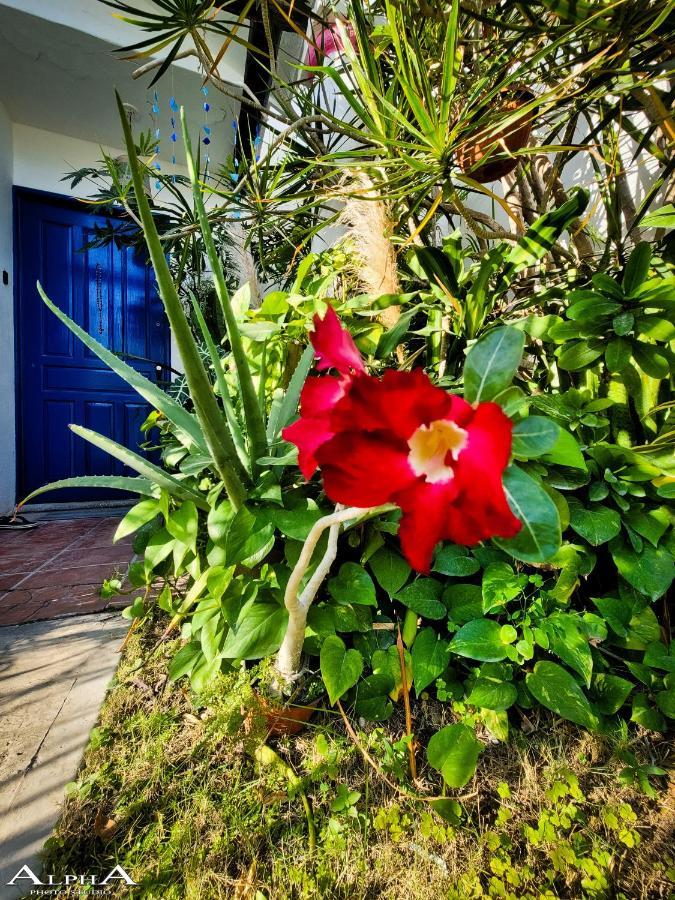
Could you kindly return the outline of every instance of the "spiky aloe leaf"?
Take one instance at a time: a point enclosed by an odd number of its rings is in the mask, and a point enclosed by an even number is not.
[[[170,494],[193,502],[202,509],[208,509],[208,505],[202,495],[186,486],[178,479],[146,459],[113,440],[105,436],[79,425],[71,424],[70,429],[76,434],[100,449],[108,453],[116,459],[136,471],[159,487],[167,490]]]
[[[220,257],[216,249],[204,203],[201,186],[199,182],[183,108],[181,108],[181,124],[187,159],[188,172],[192,184],[195,207],[205,247],[214,279],[214,285],[224,316],[228,337],[238,376],[247,431],[250,444],[250,457],[253,462],[267,453],[267,444],[264,419],[237,323],[231,304]],[[251,468],[255,469],[255,462]]]
[[[115,489],[147,496],[153,496],[153,484],[150,479],[141,477],[115,476],[77,476],[52,482],[37,489],[24,498],[18,506],[21,507],[35,497],[50,491],[67,488]]]
[[[197,419],[156,384],[148,379],[93,338],[52,302],[38,281],[37,290],[47,306],[73,334],[105,363],[110,368],[156,409],[163,413],[170,422],[187,435],[200,450],[207,452],[205,440]]]
[[[190,297],[194,313],[208,349],[215,372],[216,381],[228,424],[239,458],[244,466],[249,466],[244,437],[234,411],[229,395],[229,390],[224,375],[221,360],[216,346],[196,297],[190,290]]]
[[[222,416],[171,275],[145,191],[144,181],[134,143],[130,124],[120,96],[116,91],[116,97],[123,130],[134,192],[147,246],[154,269],[160,293],[181,358],[192,401],[214,464],[225,486],[233,505],[237,508],[246,500],[246,491],[242,482],[243,468],[237,456],[233,441]]]

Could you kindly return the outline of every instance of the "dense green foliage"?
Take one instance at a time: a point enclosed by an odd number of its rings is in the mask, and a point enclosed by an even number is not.
[[[302,200],[340,163],[355,165],[391,218],[399,245],[396,291],[363,293],[353,271],[358,250],[348,241],[321,254],[306,254],[287,275],[287,290],[272,290],[254,304],[248,284],[231,297],[203,192],[184,126],[200,261],[207,258],[224,333],[213,335],[196,301],[190,323],[143,183],[144,166],[122,113],[133,195],[161,293],[186,371],[181,402],[127,367],[46,301],[63,322],[157,409],[146,423],[149,436],[159,433],[162,467],[76,425],[76,432],[138,472],[136,488],[143,498],[121,522],[117,537],[134,533],[139,556],[127,575],[135,596],[126,614],[138,623],[159,609],[167,615],[166,637],[180,634],[181,643],[168,669],[171,680],[189,677],[193,690],[204,691],[222,675],[275,655],[288,629],[285,589],[312,527],[332,510],[317,479],[306,484],[297,472],[295,450],[279,436],[295,414],[313,351],[305,349],[310,320],[330,303],[349,326],[373,373],[422,365],[437,383],[473,403],[495,401],[513,421],[513,457],[503,482],[512,510],[524,525],[517,537],[472,547],[438,545],[430,576],[414,575],[398,550],[398,511],[374,509],[346,523],[336,563],[308,614],[303,673],[292,698],[301,703],[314,690],[311,673],[320,673],[330,706],[339,702],[365,720],[381,722],[394,715],[397,705],[432,697],[453,712],[453,720],[428,739],[427,760],[450,788],[459,789],[471,778],[485,746],[478,733],[504,742],[529,711],[542,707],[593,732],[624,734],[629,722],[658,733],[675,717],[675,668],[666,598],[673,576],[673,435],[671,389],[675,279],[668,229],[674,224],[672,206],[652,214],[660,238],[648,244],[633,233],[653,194],[625,232],[614,214],[596,259],[583,251],[589,193],[582,188],[545,197],[520,220],[503,200],[517,232],[434,235],[458,210],[471,226],[464,188],[498,197],[455,169],[459,149],[477,129],[513,126],[513,113],[491,109],[478,123],[471,120],[479,94],[485,104],[526,74],[551,79],[556,52],[566,49],[566,74],[547,107],[552,116],[567,113],[573,66],[597,62],[617,43],[617,74],[598,68],[584,95],[598,115],[608,86],[639,98],[635,80],[648,71],[643,89],[649,93],[663,68],[658,46],[670,14],[655,3],[635,15],[635,41],[624,42],[616,15],[552,4],[558,23],[549,42],[530,20],[528,34],[515,38],[518,3],[485,27],[503,26],[501,51],[477,73],[460,68],[457,48],[468,27],[455,1],[440,19],[426,19],[419,42],[401,4],[386,2],[387,23],[375,26],[357,3],[353,8],[359,51],[347,51],[351,88],[340,66],[317,67],[339,90],[357,118],[346,129],[364,151],[326,152],[299,169],[307,186],[287,218],[297,223],[307,210]],[[299,172],[296,146],[283,162],[259,167],[287,192]],[[179,26],[174,38],[199,29],[205,4],[183,4],[196,18]],[[614,110],[602,119],[608,150],[616,139]],[[515,74],[509,74],[504,55],[515,47],[522,56]],[[74,480],[130,489],[130,480]],[[568,145],[543,145],[537,151],[564,154]],[[273,195],[266,227],[276,230]],[[438,65],[428,71],[426,61],[435,47]]]

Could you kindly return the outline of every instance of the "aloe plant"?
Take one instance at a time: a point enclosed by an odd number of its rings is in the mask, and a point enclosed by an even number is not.
[[[204,364],[174,283],[145,190],[142,169],[121,100],[118,94],[117,99],[129,162],[129,170],[144,237],[155,273],[160,294],[183,365],[194,414],[92,337],[53,303],[38,282],[37,288],[46,305],[72,333],[170,422],[177,440],[192,453],[206,457],[221,480],[234,510],[239,509],[245,501],[259,470],[259,460],[270,456],[281,429],[295,413],[302,385],[313,355],[311,350],[305,354],[286,392],[281,392],[272,407],[267,427],[263,393],[256,389],[226,284],[224,271],[213,240],[184,117],[183,130],[195,205],[204,243],[214,277],[216,291],[227,326],[227,335],[234,364],[244,425],[242,429],[230,398],[219,352],[197,303],[193,303],[195,316],[210,355],[215,379],[213,383]],[[126,476],[82,476],[53,482],[31,493],[22,503],[50,490],[80,487],[112,488],[153,497],[161,490],[180,501],[191,501],[199,508],[208,510],[208,503],[198,491],[186,485],[182,476],[175,476],[136,453],[104,436],[73,423],[70,427],[74,433],[103,450],[139,474],[137,478]]]

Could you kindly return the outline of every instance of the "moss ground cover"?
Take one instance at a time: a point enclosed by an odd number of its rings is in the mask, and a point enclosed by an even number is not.
[[[88,748],[77,781],[70,785],[62,816],[45,852],[45,871],[105,870],[120,862],[139,886],[117,888],[117,897],[172,898],[355,898],[582,897],[663,898],[671,896],[675,875],[672,835],[675,821],[672,748],[668,742],[641,733],[613,742],[537,712],[508,745],[491,743],[483,753],[474,779],[435,805],[417,798],[443,794],[442,778],[419,757],[417,789],[410,783],[404,719],[398,713],[383,726],[361,723],[346,709],[358,746],[335,711],[319,713],[302,734],[269,742],[277,755],[261,766],[255,757],[267,726],[256,713],[250,674],[230,673],[200,695],[190,694],[184,684],[166,681],[167,664],[174,649],[169,642],[148,659],[161,629],[149,621],[133,633]],[[423,740],[456,717],[449,705],[422,698],[412,708],[416,733]],[[665,775],[647,776],[648,766],[661,767]],[[317,837],[314,851],[309,838],[311,824]],[[299,777],[289,780],[287,766]]]

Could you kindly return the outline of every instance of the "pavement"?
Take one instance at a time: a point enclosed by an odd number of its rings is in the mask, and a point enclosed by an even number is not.
[[[108,608],[110,602],[100,597],[100,586],[105,579],[125,571],[133,553],[130,536],[113,545],[112,540],[120,517],[105,516],[98,518],[78,518],[41,522],[37,528],[27,531],[0,531],[0,626],[95,612]]]
[[[0,900],[14,900],[38,889],[28,880],[19,880],[14,887],[7,884],[25,864],[39,877],[41,868],[38,854],[58,818],[66,784],[75,779],[90,732],[97,722],[99,710],[119,660],[118,650],[129,626],[117,610],[108,609],[109,602],[98,595],[102,580],[124,570],[133,555],[129,540],[113,546],[111,539],[119,519],[110,517],[45,522],[29,532],[0,532]]]

